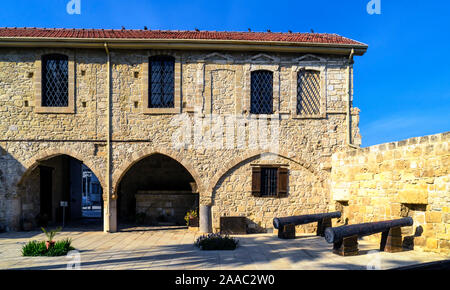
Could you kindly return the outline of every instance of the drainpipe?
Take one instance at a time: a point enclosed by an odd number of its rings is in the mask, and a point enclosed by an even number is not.
[[[107,114],[107,136],[106,140],[107,144],[106,177],[106,191],[107,191],[105,204],[107,205],[104,209],[104,232],[115,232],[116,230],[114,224],[116,223],[112,221],[112,216],[111,212],[115,210],[115,205],[112,209],[111,194],[111,132],[111,83],[111,60],[109,48],[107,43],[104,43],[104,47],[106,52],[107,58]]]
[[[348,75],[347,82],[347,94],[348,98],[346,111],[347,115],[347,143],[349,147],[354,148],[359,148],[359,147],[352,144],[352,140],[351,119],[351,110],[352,88],[352,67],[353,63],[354,49],[352,49],[349,56],[348,60],[347,75]]]

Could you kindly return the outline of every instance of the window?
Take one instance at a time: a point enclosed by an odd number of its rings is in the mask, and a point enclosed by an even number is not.
[[[273,74],[271,71],[259,70],[251,72],[251,108],[250,113],[255,114],[273,114]]]
[[[312,70],[299,70],[297,77],[297,114],[302,115],[316,115],[320,114],[320,72]]]
[[[252,195],[258,197],[283,197],[287,196],[288,173],[288,169],[283,167],[267,166],[256,166],[252,168]]]
[[[167,56],[155,56],[150,58],[149,65],[149,93],[148,108],[174,108],[174,72],[175,62],[173,57]]]
[[[42,56],[42,107],[67,107],[69,104],[69,79],[68,57],[64,55],[56,54],[49,55]]]

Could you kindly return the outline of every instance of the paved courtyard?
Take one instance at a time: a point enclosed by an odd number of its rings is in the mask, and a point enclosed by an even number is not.
[[[343,257],[335,255],[331,251],[332,245],[327,243],[323,238],[312,235],[303,235],[294,240],[281,240],[272,234],[257,234],[236,236],[240,242],[240,247],[234,251],[201,251],[192,244],[199,234],[184,228],[170,227],[140,228],[129,228],[117,233],[110,234],[88,229],[67,228],[57,235],[57,240],[67,237],[73,239],[73,246],[80,252],[81,260],[81,269],[195,269],[222,270],[235,269],[250,270],[304,269],[366,269],[368,264],[378,265],[384,269],[442,260],[450,258],[439,254],[408,251],[397,253],[371,252],[379,246],[364,240],[360,241],[360,255],[352,257]],[[44,235],[40,232],[13,232],[0,234],[0,269],[65,269],[70,259],[66,257],[21,257],[21,247],[29,240],[44,240]]]

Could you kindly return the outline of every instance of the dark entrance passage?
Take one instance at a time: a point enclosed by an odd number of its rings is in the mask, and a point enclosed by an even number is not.
[[[52,202],[52,189],[53,177],[52,179],[53,171],[53,167],[39,166],[40,178],[40,215],[46,216],[51,220],[53,219]]]
[[[59,155],[40,162],[38,166],[31,172],[27,176],[23,182],[21,192],[21,200],[22,208],[21,223],[24,230],[42,226],[47,227],[61,226],[64,222],[64,227],[73,227],[84,226],[95,227],[102,231],[102,216],[101,188],[95,175],[81,161],[67,155]],[[89,172],[90,180],[83,179],[87,172]],[[92,188],[94,188],[96,194],[92,194]],[[95,199],[95,204],[91,201]]]
[[[129,170],[122,179],[119,185],[118,192],[118,220],[120,227],[124,228],[131,225],[156,226],[185,226],[186,222],[184,218],[187,212],[193,210],[198,210],[199,197],[194,179],[188,171],[177,161],[165,155],[159,154],[154,154],[139,161],[134,165]]]

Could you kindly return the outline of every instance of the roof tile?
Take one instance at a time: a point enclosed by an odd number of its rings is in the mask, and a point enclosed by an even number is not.
[[[169,30],[165,31],[155,30],[122,30],[84,29],[39,28],[0,28],[0,38],[74,38],[107,39],[186,39],[209,40],[233,40],[250,41],[273,42],[313,43],[322,44],[366,45],[362,43],[336,34],[320,33],[289,33],[267,32],[231,32],[223,31],[219,32],[213,31],[173,31]]]

